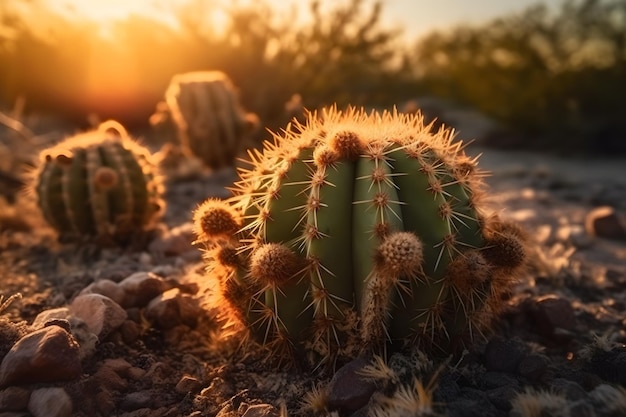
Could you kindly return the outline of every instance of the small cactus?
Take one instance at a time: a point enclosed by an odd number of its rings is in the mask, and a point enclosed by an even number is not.
[[[129,137],[125,129],[118,122],[108,121],[99,125],[97,129],[75,135],[40,153],[40,164],[33,173],[32,187],[36,195],[38,204],[46,221],[59,232],[60,238],[73,240],[85,238],[109,242],[122,242],[151,224],[165,206],[160,197],[162,190],[148,150]]]
[[[434,134],[419,114],[407,115],[389,112],[368,114],[352,108],[343,113],[333,108],[323,110],[321,117],[311,113],[305,126],[297,123],[259,152],[251,153],[252,169],[242,171],[229,201],[207,200],[195,212],[195,225],[198,241],[204,243],[210,278],[217,280],[216,296],[228,306],[229,324],[242,324],[254,339],[274,351],[288,352],[293,357],[313,357],[313,363],[333,362],[339,357],[350,357],[362,350],[381,351],[387,346],[451,352],[490,328],[492,318],[502,309],[502,295],[509,289],[525,260],[523,231],[485,213],[483,180],[475,160],[466,156],[460,143],[453,141],[451,131],[441,130]]]
[[[246,113],[240,104],[234,87],[227,75],[219,71],[203,71],[178,74],[173,77],[166,91],[166,102],[173,120],[176,125],[181,143],[187,151],[201,160],[207,166],[214,169],[233,165],[236,158],[250,143],[251,136],[258,126],[258,118],[252,113]]]

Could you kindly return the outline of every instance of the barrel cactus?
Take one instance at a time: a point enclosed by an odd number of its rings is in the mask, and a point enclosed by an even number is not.
[[[201,160],[207,166],[214,169],[233,165],[237,156],[251,144],[251,138],[258,125],[258,120],[255,114],[245,112],[240,103],[234,85],[225,73],[218,71],[201,71],[178,74],[173,77],[166,91],[166,102],[178,132],[179,138],[185,150]]]
[[[45,220],[59,232],[59,238],[67,240],[89,240],[120,243],[129,239],[134,234],[151,225],[165,207],[161,199],[162,187],[147,149],[131,138],[120,124],[114,121],[106,121],[96,129],[75,135],[41,152],[37,169],[33,173],[32,187]]]
[[[468,157],[449,130],[432,131],[419,114],[405,115],[396,112],[370,113],[352,108],[342,112],[332,108],[310,115],[306,123],[289,127],[261,152],[251,153],[251,169],[240,171],[240,179],[233,188],[234,196],[227,200],[208,199],[194,213],[195,230],[204,250],[209,278],[214,280],[216,302],[226,306],[227,326],[238,326],[275,356],[309,360],[312,364],[331,363],[366,350],[379,352],[389,347],[401,349],[416,346],[426,351],[452,352],[486,331],[503,305],[503,296],[510,288],[525,261],[524,236],[520,229],[487,212],[484,201],[485,187],[475,158]]]

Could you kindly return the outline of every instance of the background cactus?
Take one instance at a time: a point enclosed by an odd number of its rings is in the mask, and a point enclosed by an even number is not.
[[[180,141],[186,150],[203,161],[206,166],[216,169],[233,164],[238,154],[252,144],[251,138],[259,123],[255,114],[245,112],[240,104],[234,87],[227,75],[219,71],[203,71],[178,74],[173,77],[166,91],[166,102],[173,120],[177,127]]]
[[[218,280],[217,296],[228,305],[230,322],[243,324],[255,339],[274,351],[281,350],[297,354],[310,353],[314,361],[332,362],[339,356],[350,356],[363,349],[381,350],[389,343],[395,347],[418,346],[425,350],[438,349],[449,352],[488,329],[493,317],[502,309],[502,298],[525,260],[522,231],[485,212],[482,176],[474,159],[465,156],[461,143],[454,143],[451,131],[432,132],[419,114],[373,113],[352,109],[342,113],[333,108],[310,116],[305,126],[297,124],[267,144],[263,152],[252,153],[252,169],[240,171],[240,180],[234,188],[235,196],[228,201],[207,200],[195,212],[196,233],[205,246],[210,278]]]
[[[118,122],[108,121],[99,125],[97,129],[73,136],[41,152],[39,165],[33,176],[33,188],[36,194],[38,204],[46,221],[57,230],[62,238],[95,238],[105,241],[113,240],[119,242],[126,240],[133,234],[150,225],[163,210],[164,204],[160,197],[162,190],[148,150],[129,137],[125,129]]]

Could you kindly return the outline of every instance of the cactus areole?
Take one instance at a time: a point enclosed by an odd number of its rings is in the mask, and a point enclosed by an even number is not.
[[[39,206],[46,221],[59,232],[60,238],[67,240],[91,240],[110,243],[120,243],[131,238],[134,233],[141,231],[152,223],[165,206],[160,197],[161,189],[149,151],[130,138],[124,128],[118,122],[106,121],[94,130],[75,135],[41,152],[39,167],[34,173],[33,186]]]
[[[486,212],[483,201],[484,185],[475,160],[465,155],[461,142],[454,142],[451,130],[432,131],[419,114],[406,115],[395,112],[371,113],[351,108],[344,112],[331,108],[310,116],[304,125],[289,126],[260,152],[251,155],[251,169],[242,171],[229,201],[207,200],[195,211],[195,224],[198,241],[204,244],[210,279],[217,279],[216,298],[227,306],[228,323],[243,326],[252,339],[269,348],[272,354],[311,358],[317,364],[351,356],[365,349],[380,350],[387,346],[451,352],[489,329],[492,319],[502,307],[502,298],[524,261],[522,232]]]

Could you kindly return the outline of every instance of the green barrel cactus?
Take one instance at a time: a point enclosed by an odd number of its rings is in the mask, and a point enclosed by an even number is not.
[[[230,200],[206,200],[193,214],[198,241],[204,245],[210,280],[214,278],[216,302],[227,306],[228,325],[247,329],[247,334],[280,357],[308,358],[317,364],[355,355],[364,349],[379,352],[389,346],[400,349],[416,346],[427,351],[452,352],[488,329],[503,305],[503,295],[509,290],[525,260],[524,235],[519,228],[487,213],[484,202],[485,188],[476,160],[465,155],[462,144],[454,141],[450,130],[431,131],[419,114],[378,113],[352,109],[342,112],[330,107],[319,116],[312,114],[304,126],[297,123],[253,155],[250,170],[242,170]]]
[[[46,221],[59,232],[59,238],[66,240],[89,240],[120,243],[127,240],[135,233],[149,227],[163,210],[162,187],[149,151],[129,136],[123,126],[114,121],[106,121],[96,129],[75,135],[41,152],[38,167],[33,173],[32,188],[36,195],[38,205]]]
[[[246,112],[241,105],[234,85],[225,73],[218,71],[200,71],[178,74],[173,77],[165,94],[166,102],[178,132],[179,139],[185,150],[202,161],[207,166],[214,169],[233,165],[237,156],[251,144],[251,138],[259,123],[255,114]]]

